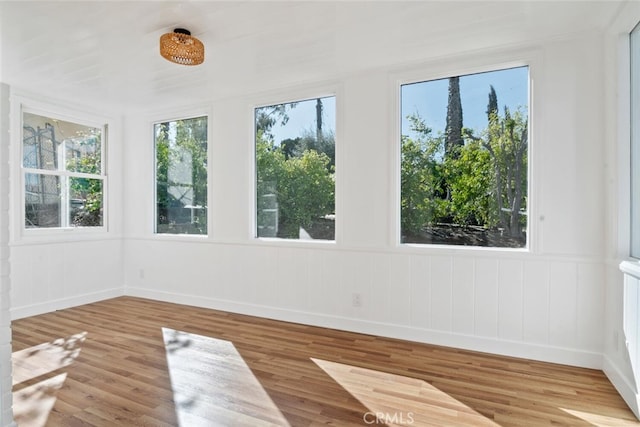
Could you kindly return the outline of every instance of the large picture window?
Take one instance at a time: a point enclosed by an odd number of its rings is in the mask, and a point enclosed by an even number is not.
[[[156,234],[186,234],[207,235],[207,175],[208,131],[207,116],[155,123],[154,130],[156,161]]]
[[[335,96],[263,107],[255,109],[256,189],[256,236],[261,237],[310,240],[335,240]]]
[[[24,192],[24,224],[27,229],[81,227],[100,227],[104,225],[104,198],[105,180],[103,155],[104,151],[104,127],[95,127],[31,113],[25,111],[22,116],[22,157]]]
[[[631,117],[631,190],[631,240],[630,255],[635,258],[640,258],[640,120],[639,116],[640,112],[640,29],[638,25],[630,34],[631,78]]]
[[[406,243],[521,248],[526,246],[527,238],[528,122],[528,66],[401,85],[401,242]]]

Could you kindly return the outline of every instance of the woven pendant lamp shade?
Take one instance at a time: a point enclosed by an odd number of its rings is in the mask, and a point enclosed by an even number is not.
[[[170,61],[178,64],[187,65],[197,65],[203,63],[204,59],[204,46],[202,42],[196,38],[192,36],[188,30],[178,28],[172,33],[163,34],[160,38],[160,52],[161,56]]]

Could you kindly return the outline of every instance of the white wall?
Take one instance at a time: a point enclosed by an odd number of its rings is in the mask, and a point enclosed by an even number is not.
[[[80,241],[81,242],[68,241],[57,243],[38,243],[13,245],[11,254],[12,304],[12,317],[16,319],[97,301],[122,295],[122,245],[119,239]]]
[[[352,75],[326,75],[326,82],[310,82],[309,87],[272,88],[271,93],[245,94],[212,102],[211,219],[212,235],[208,238],[174,238],[153,235],[153,160],[153,146],[149,127],[154,115],[128,116],[125,125],[125,212],[124,266],[126,293],[301,322],[590,367],[602,367],[605,280],[604,258],[603,88],[603,34],[593,32],[536,46],[516,46],[513,50],[478,52],[478,56],[443,59],[418,66],[395,64]],[[396,85],[398,77],[423,70],[425,78],[471,71],[475,62],[478,67],[523,59],[523,55],[532,60],[533,106],[531,154],[533,165],[531,252],[399,247],[393,242],[396,198],[394,151]],[[324,244],[256,241],[251,238],[253,185],[252,106],[272,96],[275,103],[288,94],[312,96],[334,90],[338,97],[338,239],[336,244]],[[363,294],[362,308],[351,307],[351,296],[355,292]]]
[[[10,255],[9,244],[9,133],[9,86],[0,82],[0,425],[5,426],[13,425],[12,400],[12,384],[11,375],[12,371],[11,354],[10,303],[10,295],[11,283],[9,259]]]

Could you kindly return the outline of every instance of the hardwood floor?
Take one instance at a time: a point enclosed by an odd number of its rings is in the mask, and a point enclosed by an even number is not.
[[[460,426],[539,426],[543,425],[604,426],[640,425],[601,371],[591,370],[478,353],[276,321],[130,297],[123,297],[13,321],[14,413],[19,426],[259,426],[361,426],[365,425]]]

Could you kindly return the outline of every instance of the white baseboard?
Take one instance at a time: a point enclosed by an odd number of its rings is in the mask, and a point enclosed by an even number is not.
[[[503,340],[499,339],[444,332],[407,326],[295,310],[182,294],[135,287],[126,287],[124,293],[126,295],[200,307],[296,323],[413,341],[508,356],[596,369],[602,369],[602,357],[601,353],[529,343]]]
[[[636,386],[629,382],[628,378],[621,371],[615,363],[610,358],[605,355],[603,358],[603,365],[602,369],[605,374],[630,408],[636,416],[636,417],[640,419],[640,394],[638,394]]]
[[[46,313],[81,305],[122,296],[124,293],[122,287],[101,291],[52,300],[41,303],[18,307],[14,307],[10,309],[11,319],[16,320],[22,318]]]

